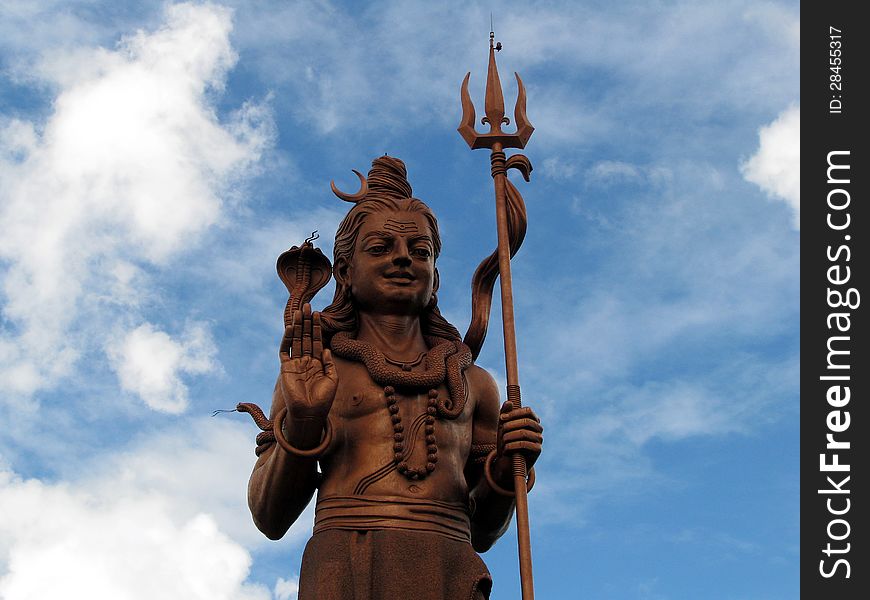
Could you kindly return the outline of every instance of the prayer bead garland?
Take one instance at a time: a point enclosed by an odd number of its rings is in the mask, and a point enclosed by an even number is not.
[[[426,414],[424,422],[424,430],[427,453],[426,466],[415,468],[408,465],[405,455],[404,430],[394,386],[386,385],[384,389],[388,410],[393,426],[394,433],[393,438],[394,462],[399,473],[411,480],[423,479],[435,470],[438,457],[437,439],[435,435],[435,416],[437,412],[437,403],[438,393],[437,389],[429,389],[428,396]]]

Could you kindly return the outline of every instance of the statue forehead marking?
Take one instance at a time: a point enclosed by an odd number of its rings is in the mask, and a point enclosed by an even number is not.
[[[385,221],[383,226],[385,230],[398,232],[401,233],[414,233],[418,232],[418,227],[416,221],[402,221],[390,218]]]

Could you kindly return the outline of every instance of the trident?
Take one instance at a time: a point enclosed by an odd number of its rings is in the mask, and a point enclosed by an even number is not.
[[[507,168],[517,168],[527,182],[532,168],[530,161],[522,153],[506,158],[504,148],[524,148],[534,130],[526,116],[526,97],[524,85],[519,75],[515,73],[518,86],[518,95],[514,114],[517,130],[514,134],[501,131],[502,124],[510,124],[510,119],[505,116],[504,101],[494,53],[501,49],[501,42],[494,46],[494,32],[490,31],[489,59],[485,97],[485,116],[481,120],[482,124],[489,124],[490,132],[481,134],[475,130],[475,110],[468,91],[470,72],[465,76],[461,88],[461,98],[463,114],[458,131],[472,149],[491,148],[491,174],[494,179],[498,245],[497,253],[500,284],[508,400],[514,410],[521,406],[518,372],[510,263],[511,256],[518,248],[518,243],[511,249],[506,189],[519,198],[518,193],[506,176]],[[527,490],[527,470],[524,457],[516,453],[513,457],[513,467],[520,575],[523,600],[534,600]]]

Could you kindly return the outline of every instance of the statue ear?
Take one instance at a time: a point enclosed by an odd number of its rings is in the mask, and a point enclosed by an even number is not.
[[[350,266],[346,259],[342,257],[337,260],[333,268],[333,274],[337,282],[346,286],[350,284]]]
[[[440,275],[438,270],[436,266],[434,271],[433,292],[433,293],[437,292],[440,286]]]

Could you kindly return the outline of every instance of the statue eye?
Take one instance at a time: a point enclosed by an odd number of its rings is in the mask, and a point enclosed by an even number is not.
[[[419,247],[412,250],[412,255],[422,258],[428,258],[432,255],[429,249],[424,247]]]

